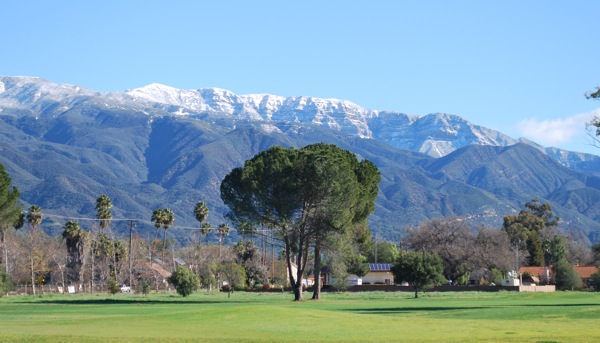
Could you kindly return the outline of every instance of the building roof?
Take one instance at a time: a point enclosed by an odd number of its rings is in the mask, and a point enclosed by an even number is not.
[[[591,278],[591,275],[599,271],[599,268],[595,266],[575,266],[575,271],[579,274],[580,278],[585,279]]]
[[[526,272],[533,276],[544,276],[547,269],[550,276],[552,273],[552,266],[544,267],[546,266],[528,266],[524,267],[520,267],[519,270],[520,273],[524,273]],[[585,279],[589,279],[593,273],[598,272],[599,268],[595,266],[574,266],[575,270],[578,274],[580,278]]]
[[[167,278],[171,276],[171,272],[170,272],[165,269],[160,265],[155,263],[146,262],[145,264],[146,266],[147,267],[151,269],[155,272],[162,276],[163,278]]]
[[[390,272],[392,264],[390,263],[370,263],[369,266],[370,271],[373,272]]]
[[[550,275],[552,271],[551,267],[541,266],[525,266],[519,268],[519,273],[527,273],[533,276],[541,276],[546,275],[546,270]]]

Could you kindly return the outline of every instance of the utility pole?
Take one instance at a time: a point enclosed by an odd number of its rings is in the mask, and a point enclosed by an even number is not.
[[[133,246],[132,235],[135,222],[134,220],[130,220],[129,242],[129,252],[128,256],[129,268],[129,285],[131,288],[132,284],[132,262]]]
[[[378,236],[376,233],[375,238],[375,259],[374,263],[378,263]]]

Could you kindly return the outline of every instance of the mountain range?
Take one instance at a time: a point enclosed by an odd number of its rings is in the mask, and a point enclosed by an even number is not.
[[[25,204],[38,204],[48,215],[47,230],[58,232],[67,218],[79,218],[83,227],[92,225],[83,221],[95,216],[95,198],[104,192],[114,201],[113,218],[138,219],[138,232],[144,236],[153,232],[149,219],[154,208],[171,207],[177,216],[173,232],[186,233],[197,226],[192,211],[196,201],[206,201],[210,210],[208,221],[218,226],[227,210],[219,198],[220,181],[227,173],[260,151],[275,145],[298,147],[317,142],[333,143],[375,163],[382,173],[379,196],[370,222],[372,230],[381,237],[397,241],[406,228],[432,218],[447,216],[500,227],[504,215],[516,213],[532,197],[550,202],[561,219],[561,228],[581,239],[597,241],[600,237],[600,158],[593,155],[542,147],[530,141],[512,138],[499,132],[473,124],[456,115],[440,113],[419,116],[365,109],[349,101],[308,97],[284,97],[266,94],[240,95],[221,89],[182,90],[158,84],[154,84],[124,92],[97,92],[70,85],[62,85],[32,77],[0,77],[0,160],[21,192]],[[119,230],[124,230],[125,223],[115,220],[112,224]]]

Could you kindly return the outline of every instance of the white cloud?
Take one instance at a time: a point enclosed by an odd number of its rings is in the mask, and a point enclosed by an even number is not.
[[[585,135],[585,124],[591,120],[595,116],[600,116],[600,108],[591,112],[574,115],[569,117],[553,119],[542,120],[535,118],[530,118],[520,121],[516,126],[517,131],[523,136],[546,146],[556,146],[568,143],[575,137],[579,138]]]

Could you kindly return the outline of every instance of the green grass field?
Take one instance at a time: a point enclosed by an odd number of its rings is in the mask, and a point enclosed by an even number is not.
[[[411,293],[325,293],[322,301],[293,302],[290,294],[245,293],[237,291],[229,299],[225,293],[197,293],[184,299],[174,294],[151,295],[147,297],[127,295],[51,295],[40,297],[25,296],[0,298],[0,341],[55,342],[184,342],[189,341],[212,342],[425,342],[591,342],[600,341],[600,294],[580,292],[530,293],[428,293],[414,300]]]

